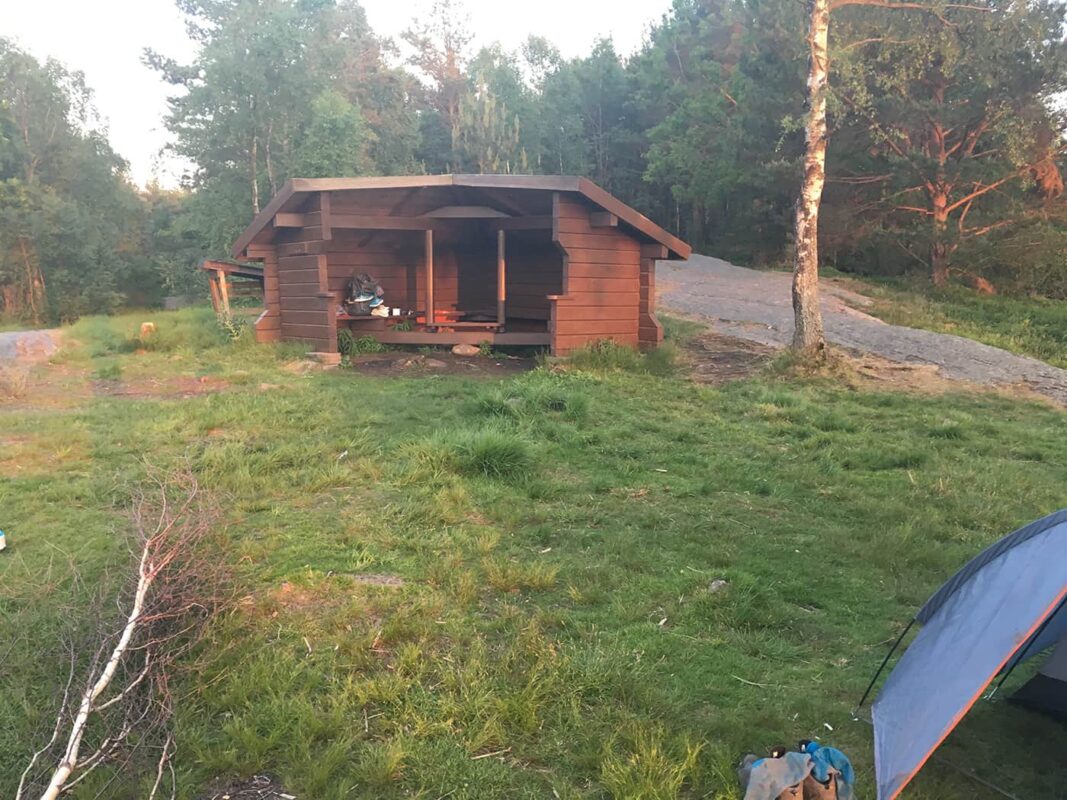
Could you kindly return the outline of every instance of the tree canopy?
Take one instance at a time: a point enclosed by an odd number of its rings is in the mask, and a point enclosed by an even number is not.
[[[145,61],[173,87],[167,119],[175,153],[192,165],[180,190],[135,189],[95,115],[85,79],[54,62],[40,63],[7,42],[0,42],[0,298],[3,314],[43,322],[194,289],[196,260],[225,254],[229,243],[287,178],[297,176],[413,174],[452,171],[583,174],[691,242],[696,249],[751,264],[784,262],[791,252],[791,216],[800,184],[806,65],[803,7],[787,0],[676,0],[633,55],[620,54],[610,40],[597,40],[585,55],[565,59],[548,39],[533,36],[515,51],[473,40],[459,0],[440,0],[396,42],[375,34],[356,0],[177,0],[199,51],[189,64],[146,51]],[[987,281],[1004,290],[1067,294],[1062,168],[1065,118],[1056,99],[1067,81],[1062,4],[1048,0],[975,0],[965,5],[904,3],[904,10],[883,3],[839,8],[831,31],[828,154],[820,241],[823,258],[841,270],[894,275],[915,271],[935,280]]]

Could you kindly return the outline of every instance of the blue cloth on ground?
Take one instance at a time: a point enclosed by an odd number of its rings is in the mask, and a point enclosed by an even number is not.
[[[813,766],[812,771],[813,777],[825,784],[829,777],[829,769],[833,768],[839,772],[839,796],[844,797],[840,792],[840,784],[845,784],[848,788],[850,797],[855,777],[854,770],[847,756],[841,750],[812,741],[806,745],[806,753],[811,756]]]

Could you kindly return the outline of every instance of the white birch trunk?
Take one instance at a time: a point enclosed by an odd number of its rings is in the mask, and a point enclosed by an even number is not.
[[[91,714],[96,708],[96,701],[109,686],[129,646],[131,639],[140,620],[146,597],[155,575],[149,560],[151,543],[146,542],[139,563],[139,578],[133,604],[120,638],[96,680],[83,694],[71,730],[62,760],[53,773],[47,788],[41,796],[41,800],[55,800],[59,796],[78,763],[80,747]]]
[[[825,177],[825,159],[827,142],[826,104],[829,64],[827,48],[830,12],[829,0],[809,0],[810,16],[809,44],[810,60],[807,90],[808,112],[805,129],[805,149],[803,181],[796,209],[795,228],[795,247],[792,294],[795,322],[793,349],[811,351],[821,350],[825,343],[818,289],[818,218]]]

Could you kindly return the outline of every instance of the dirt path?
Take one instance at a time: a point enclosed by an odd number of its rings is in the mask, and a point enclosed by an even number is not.
[[[997,386],[1024,385],[1067,406],[1067,371],[1028,357],[1018,355],[962,337],[891,325],[858,310],[871,304],[870,299],[827,280],[821,282],[823,315],[828,340],[838,346],[904,363],[934,365],[945,378]],[[775,347],[787,345],[792,337],[793,321],[789,273],[749,270],[712,257],[695,255],[687,262],[662,262],[656,270],[663,308],[709,320],[714,331]]]

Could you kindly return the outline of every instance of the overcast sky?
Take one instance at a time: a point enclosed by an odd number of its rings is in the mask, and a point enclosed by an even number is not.
[[[162,123],[169,87],[140,62],[145,46],[185,62],[194,56],[193,44],[186,38],[182,17],[170,0],[0,0],[0,36],[11,37],[37,58],[55,57],[72,69],[82,70],[95,94],[95,106],[108,123],[112,146],[130,162],[132,179],[142,185],[155,173],[164,185],[174,185],[181,166],[157,155],[168,139]],[[612,36],[620,53],[629,54],[640,44],[649,24],[659,19],[670,7],[670,0],[539,0],[533,3],[510,3],[505,0],[466,0],[475,46],[498,41],[511,50],[533,33],[552,40],[565,56],[584,55],[598,36]],[[429,9],[429,0],[362,0],[372,26],[380,35],[397,36],[420,13]]]

